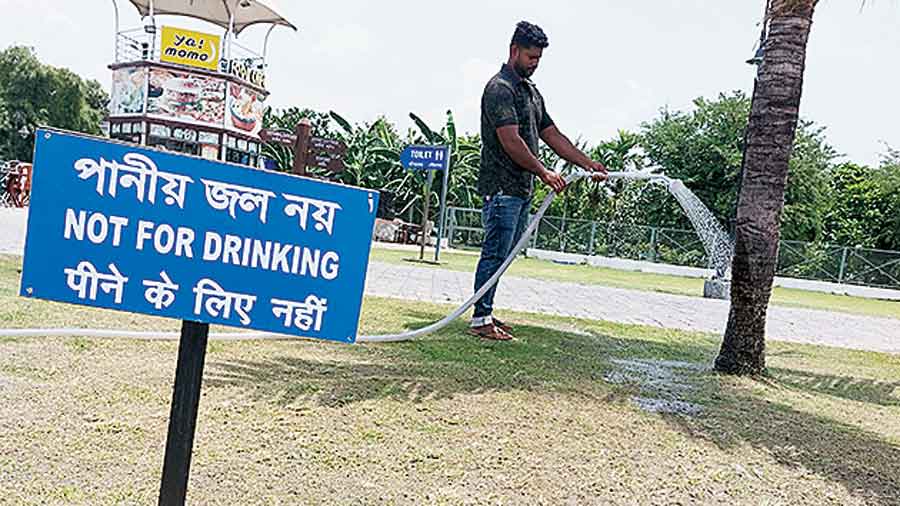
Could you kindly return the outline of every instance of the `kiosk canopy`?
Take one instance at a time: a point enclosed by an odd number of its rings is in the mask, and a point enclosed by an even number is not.
[[[201,19],[228,29],[232,14],[234,17],[234,33],[238,34],[245,28],[254,24],[272,24],[285,26],[296,30],[296,27],[276,11],[271,0],[262,1],[258,0],[130,0],[143,17],[150,14],[150,6],[152,2],[154,14],[163,15],[179,15]]]

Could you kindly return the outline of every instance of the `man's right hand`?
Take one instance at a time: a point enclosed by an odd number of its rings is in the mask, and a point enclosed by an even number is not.
[[[563,191],[566,185],[565,179],[558,174],[549,170],[545,169],[540,175],[541,181],[551,187],[555,192],[559,193]]]

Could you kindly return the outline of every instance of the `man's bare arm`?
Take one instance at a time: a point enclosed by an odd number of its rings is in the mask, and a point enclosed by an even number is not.
[[[533,173],[539,177],[543,182],[558,192],[562,191],[565,187],[565,182],[562,177],[555,173],[548,170],[534,154],[529,149],[521,137],[518,132],[518,125],[510,125],[501,127],[496,129],[497,135],[504,150],[516,164],[528,171]]]
[[[606,167],[601,163],[592,160],[578,148],[563,134],[558,129],[555,125],[551,125],[539,133],[543,141],[561,157],[565,160],[577,166],[587,170],[593,171],[598,173],[599,179],[604,179],[607,172]]]

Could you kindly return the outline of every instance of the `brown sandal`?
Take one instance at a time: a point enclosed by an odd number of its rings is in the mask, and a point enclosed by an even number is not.
[[[493,324],[501,330],[506,333],[511,335],[513,332],[513,327],[503,322],[496,318],[493,318]]]
[[[469,334],[483,339],[501,341],[510,341],[514,339],[512,335],[503,330],[499,327],[493,324],[490,324],[478,327],[471,327],[467,330]]]

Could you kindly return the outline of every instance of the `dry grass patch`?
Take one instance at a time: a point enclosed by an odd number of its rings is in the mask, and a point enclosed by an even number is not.
[[[900,358],[890,355],[778,343],[769,347],[771,377],[759,381],[718,376],[707,369],[719,345],[717,336],[511,312],[503,315],[517,327],[518,342],[487,343],[465,336],[462,322],[421,341],[400,344],[351,346],[309,341],[211,342],[208,352],[188,501],[192,504],[785,504],[900,505]],[[175,342],[110,339],[34,339],[0,340],[0,494],[3,504],[110,505],[156,503],[177,349]],[[420,327],[446,314],[446,307],[370,298],[364,303],[364,334]],[[18,327],[34,326],[49,315],[67,324],[71,315],[56,314],[62,307],[33,301],[39,307],[14,317]],[[651,412],[641,398],[689,404],[698,411]],[[116,313],[86,310],[85,321],[119,317]],[[115,319],[107,323],[143,329],[143,323]],[[0,308],[1,318],[11,318],[7,303]]]

